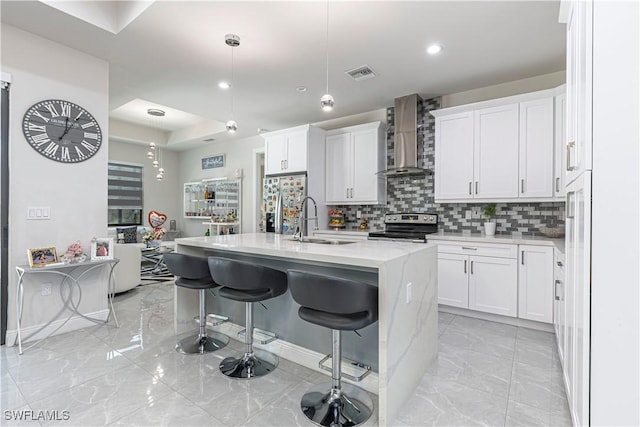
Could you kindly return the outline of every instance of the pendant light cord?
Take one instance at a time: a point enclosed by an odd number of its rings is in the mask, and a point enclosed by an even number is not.
[[[326,44],[325,48],[326,52],[326,93],[329,94],[329,54],[328,50],[329,42],[329,0],[327,0],[326,7]]]
[[[232,55],[231,62],[231,118],[234,119],[234,92],[235,88],[234,83],[234,46],[231,46],[231,57]]]

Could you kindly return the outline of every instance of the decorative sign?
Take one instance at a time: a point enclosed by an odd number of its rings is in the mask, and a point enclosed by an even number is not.
[[[204,169],[221,168],[225,166],[225,155],[224,154],[220,154],[209,157],[202,158],[202,169]]]

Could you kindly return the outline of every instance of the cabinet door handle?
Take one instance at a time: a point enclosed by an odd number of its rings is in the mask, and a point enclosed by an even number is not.
[[[349,198],[349,188],[345,188],[345,197],[348,198]]]
[[[474,268],[473,270],[474,263],[473,259],[470,263],[470,273],[473,274],[474,274]]]
[[[556,177],[556,192],[560,192],[559,183],[560,185],[560,178],[558,177]]]
[[[478,192],[478,181],[476,181],[475,184],[475,193],[477,196]]]
[[[469,190],[469,195],[472,195],[472,183],[470,180],[469,185],[469,187],[468,192]]]
[[[525,191],[525,180],[523,179],[521,179],[521,193],[524,193]]]
[[[475,247],[468,247],[462,246],[462,249],[465,250],[474,250],[474,251],[478,249]]]
[[[555,280],[555,287],[554,291],[555,299],[556,301],[560,301],[560,297],[558,291],[558,285],[560,284],[560,280]]]
[[[572,165],[571,156],[572,148],[575,147],[575,141],[572,141],[567,143],[566,148],[566,162],[567,160],[566,169],[567,171],[571,171],[575,169]]]
[[[560,261],[557,261],[557,266],[562,267],[563,265],[564,264]]]
[[[466,275],[467,271],[467,260],[464,260],[464,272]]]
[[[285,165],[285,170],[288,169],[288,160],[285,159],[284,161]]]
[[[281,160],[281,170],[284,170],[284,160]]]
[[[350,194],[350,198],[353,198],[353,188],[350,188],[349,192]]]
[[[523,249],[521,252],[521,264],[524,265],[525,265],[525,260],[524,262],[525,256],[525,252]]]

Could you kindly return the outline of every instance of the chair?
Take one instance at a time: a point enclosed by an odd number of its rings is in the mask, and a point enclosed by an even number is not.
[[[221,334],[215,333],[215,337],[207,335],[206,328],[206,290],[220,286],[214,282],[209,272],[207,258],[194,256],[178,253],[166,253],[164,256],[164,261],[169,271],[176,276],[175,285],[188,289],[194,289],[199,291],[199,331],[197,335],[193,335],[183,339],[177,343],[176,348],[177,351],[184,354],[200,354],[212,352],[224,347],[228,344],[228,337]]]
[[[222,286],[218,292],[220,296],[236,301],[245,302],[245,339],[246,349],[242,357],[229,357],[224,359],[220,365],[221,372],[228,377],[240,379],[248,379],[265,375],[271,372],[277,367],[278,359],[275,355],[264,351],[253,349],[253,303],[263,301],[284,294],[287,289],[287,278],[284,272],[253,263],[216,257],[209,257],[209,270],[214,281]]]
[[[378,287],[369,284],[336,277],[332,277],[295,270],[287,270],[288,285],[294,300],[301,305],[298,312],[300,318],[308,322],[331,329],[333,337],[332,354],[332,385],[321,384],[312,388],[304,394],[301,400],[301,409],[308,419],[317,424],[324,426],[354,426],[365,422],[373,411],[373,403],[364,390],[341,382],[341,330],[356,330],[377,322],[378,312]]]
[[[121,293],[134,288],[141,283],[141,275],[140,271],[141,261],[141,253],[139,248],[132,244],[122,244],[114,243],[114,257],[119,259],[118,263],[114,268],[113,272],[114,288],[114,293]]]

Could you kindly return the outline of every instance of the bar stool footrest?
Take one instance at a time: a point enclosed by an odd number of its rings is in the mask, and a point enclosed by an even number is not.
[[[341,376],[356,382],[362,381],[371,371],[371,367],[367,365],[342,357],[341,370]],[[318,364],[319,368],[332,373],[332,364],[324,364],[330,359],[332,359],[332,354],[327,354]]]
[[[207,328],[208,327],[214,327],[229,321],[229,317],[215,314],[207,314],[205,323]],[[199,316],[196,316],[192,319],[196,325],[200,325]]]
[[[264,345],[268,344],[276,340],[279,337],[276,333],[253,327],[253,340],[258,343]],[[243,341],[245,340],[246,330],[245,328],[237,333],[238,337]]]

